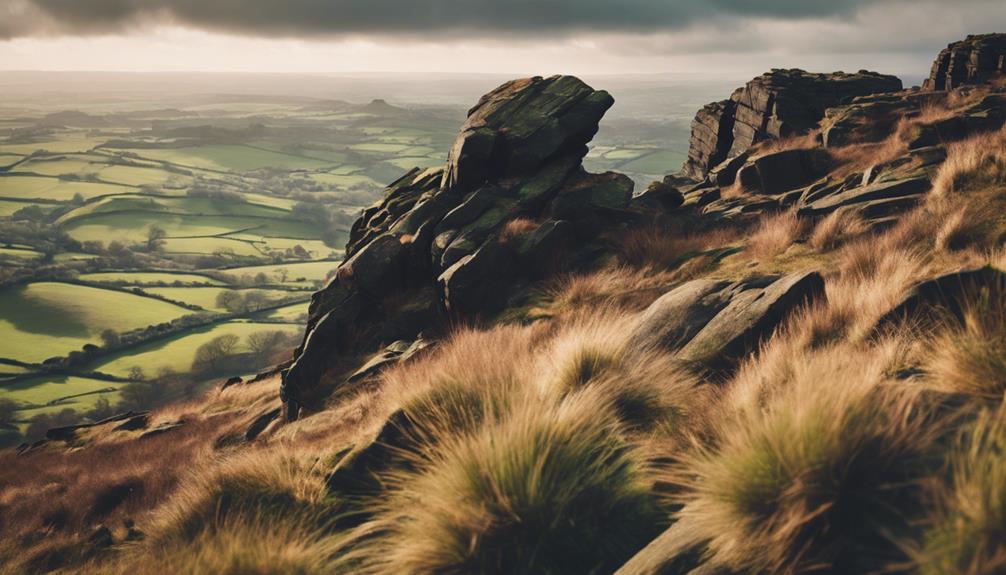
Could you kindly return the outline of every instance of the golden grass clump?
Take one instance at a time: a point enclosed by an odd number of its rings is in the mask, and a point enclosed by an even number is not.
[[[1002,401],[1006,396],[1006,285],[993,285],[970,294],[964,303],[962,323],[953,318],[947,320],[948,325],[943,332],[934,339],[926,368],[930,376],[931,383],[936,389],[957,393],[963,393],[987,400]]]
[[[949,146],[947,158],[935,176],[933,186],[933,195],[941,195],[978,191],[992,187],[1000,188],[1006,185],[1006,127],[997,131],[979,135]]]
[[[662,522],[641,457],[628,441],[613,408],[591,394],[578,394],[557,402],[529,403],[508,417],[469,434],[458,435],[442,442],[429,460],[417,462],[415,471],[402,471],[392,479],[390,491],[357,551],[344,557],[358,573],[461,573],[612,572],[660,531]]]
[[[287,519],[297,523],[321,524],[327,519],[324,514],[331,509],[325,503],[324,474],[319,470],[313,470],[314,460],[273,450],[255,450],[220,462],[192,475],[182,482],[168,502],[159,509],[148,534],[150,540],[159,543],[172,540],[193,541],[203,533],[215,531],[232,521],[252,520],[260,516],[268,516],[274,525]]]
[[[890,534],[910,530],[911,513],[918,508],[916,482],[927,473],[927,457],[939,427],[933,424],[917,396],[887,379],[881,363],[864,351],[856,354],[847,346],[835,346],[804,355],[801,362],[788,361],[775,367],[782,381],[747,383],[734,394],[736,408],[720,416],[722,429],[714,446],[699,449],[687,458],[682,473],[689,491],[681,498],[685,508],[681,513],[708,543],[714,562],[746,572],[794,573],[815,570],[849,573],[871,572],[904,558],[900,548],[889,539]]]
[[[839,247],[842,243],[858,236],[866,231],[866,227],[861,217],[853,210],[840,210],[828,214],[815,225],[809,240],[810,245],[819,252],[826,252]]]
[[[282,575],[324,575],[336,572],[336,560],[339,550],[339,538],[305,525],[267,515],[222,521],[213,532],[202,532],[190,541],[175,540],[155,547],[140,546],[141,551],[126,554],[120,560],[97,568],[94,572],[111,575],[128,575],[136,573],[182,573],[194,575],[238,575],[259,574]]]
[[[656,227],[646,227],[625,232],[616,239],[616,248],[620,259],[624,264],[636,268],[652,267],[658,270],[668,269],[680,264],[686,258],[709,250],[724,247],[737,240],[737,231],[726,227],[702,232],[684,232],[673,229],[663,229]]]
[[[784,252],[805,233],[807,226],[806,220],[800,218],[795,210],[788,210],[784,212],[763,218],[748,240],[748,251],[756,259],[763,262],[769,261]]]
[[[983,410],[960,434],[949,455],[951,478],[949,482],[937,481],[931,482],[931,506],[921,547],[916,554],[918,572],[924,575],[983,575],[1003,572],[1006,568],[1006,422],[1006,416],[1001,407],[995,410]]]

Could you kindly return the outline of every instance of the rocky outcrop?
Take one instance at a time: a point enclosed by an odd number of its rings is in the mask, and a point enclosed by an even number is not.
[[[693,123],[688,158],[682,170],[687,176],[701,181],[717,166],[743,153],[756,143],[770,138],[781,138],[807,132],[816,126],[828,108],[847,102],[858,96],[901,90],[902,84],[898,78],[866,71],[850,74],[838,72],[828,74],[810,73],[800,70],[781,70],[777,69],[754,79],[733,93],[729,100],[709,104],[699,111]]]
[[[981,84],[1000,74],[1006,73],[1006,34],[969,35],[965,40],[952,43],[940,52],[933,64],[929,77],[924,84],[926,90],[950,90],[968,84]]]
[[[801,305],[825,296],[823,279],[816,271],[781,276],[768,276],[736,282],[700,279],[688,282],[659,298],[640,315],[629,339],[631,349],[661,348],[673,351],[679,360],[709,368],[722,367],[752,351],[779,326],[789,313]]]
[[[452,148],[445,168],[411,171],[389,186],[382,200],[366,209],[351,231],[345,259],[330,282],[312,298],[306,336],[284,378],[283,393],[290,416],[318,399],[310,392],[344,360],[371,353],[379,347],[398,340],[411,341],[449,318],[471,319],[493,313],[511,300],[524,284],[549,273],[557,251],[590,244],[600,228],[620,218],[632,198],[632,180],[618,173],[588,174],[580,165],[600,120],[613,101],[609,93],[595,90],[570,75],[509,81],[480,99],[473,107]],[[344,373],[352,373],[358,365],[342,365]]]

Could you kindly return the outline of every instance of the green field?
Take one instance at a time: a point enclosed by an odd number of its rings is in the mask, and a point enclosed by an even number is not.
[[[265,313],[262,317],[265,319],[295,322],[300,322],[306,318],[310,302],[306,301],[304,302],[290,305],[275,309]]]
[[[104,398],[114,404],[118,398],[118,390],[124,383],[74,376],[40,376],[22,380],[14,384],[4,383],[0,388],[0,398],[8,398],[22,404],[28,404],[27,408],[19,410],[18,417],[25,420],[40,414],[56,412],[68,408],[81,412],[91,410],[99,399]],[[87,394],[59,401],[60,399],[79,394]]]
[[[204,145],[206,146],[160,149],[138,149],[128,150],[142,157],[170,162],[182,166],[188,166],[213,170],[244,172],[267,168],[302,169],[313,169],[326,167],[336,163],[317,159],[261,149],[244,145]]]
[[[122,332],[168,321],[192,313],[185,308],[151,298],[107,289],[55,282],[40,282],[0,290],[0,357],[35,363],[79,349],[85,344],[99,342],[98,336],[105,328]]]
[[[237,278],[247,275],[253,276],[259,273],[264,273],[271,278],[277,278],[277,271],[284,268],[288,274],[288,282],[297,283],[302,280],[311,281],[318,281],[323,280],[334,270],[338,267],[338,262],[330,261],[322,261],[318,262],[298,263],[245,267],[220,270],[230,276]]]
[[[0,198],[17,199],[35,199],[65,201],[72,200],[78,193],[84,200],[100,196],[130,192],[132,188],[116,184],[111,184],[62,180],[54,177],[28,176],[0,176]]]
[[[197,348],[215,337],[226,334],[232,334],[242,338],[240,351],[244,351],[244,339],[249,335],[256,332],[280,330],[293,334],[298,333],[302,328],[300,324],[262,323],[233,321],[191,330],[183,335],[160,340],[133,348],[121,354],[114,356],[91,367],[94,371],[125,377],[132,367],[139,366],[149,375],[155,374],[159,369],[167,368],[182,372],[191,365]]]
[[[216,305],[216,299],[220,293],[227,291],[234,291],[243,295],[252,292],[259,294],[270,300],[279,300],[294,294],[289,291],[253,289],[234,290],[224,287],[154,287],[145,289],[146,292],[158,295],[175,301],[179,301],[198,306],[211,311],[224,312],[228,310]]]
[[[202,275],[186,273],[158,272],[99,272],[78,275],[78,279],[82,281],[95,282],[107,282],[141,286],[146,285],[181,282],[185,284],[196,284],[219,286],[224,284],[218,280]]]
[[[220,236],[236,232],[248,232],[254,230],[257,234],[268,237],[303,239],[312,239],[318,237],[318,230],[309,223],[286,220],[237,216],[211,215],[179,215],[167,213],[140,211],[127,211],[110,213],[100,213],[76,219],[66,224],[64,228],[69,235],[80,242],[85,240],[137,242],[144,242],[151,226],[159,226],[167,232],[169,238],[187,238]]]

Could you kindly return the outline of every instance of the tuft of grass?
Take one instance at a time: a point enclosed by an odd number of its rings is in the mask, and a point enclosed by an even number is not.
[[[748,241],[748,251],[756,259],[763,262],[770,261],[787,250],[791,245],[803,235],[806,229],[806,221],[798,217],[796,210],[788,210],[784,212],[763,218]]]
[[[963,322],[949,320],[947,329],[934,339],[926,368],[933,386],[940,390],[957,393],[963,393],[987,400],[1002,401],[1006,396],[1006,286],[996,285],[968,296],[963,305]]]
[[[603,395],[613,405],[623,424],[633,431],[661,431],[678,438],[692,427],[693,419],[708,400],[707,390],[700,387],[697,378],[684,367],[676,363],[671,355],[659,349],[631,349],[626,341],[633,317],[609,311],[596,313],[569,323],[558,332],[547,349],[538,357],[539,383],[545,397],[567,397],[585,390]]]
[[[723,429],[714,447],[697,450],[682,469],[689,492],[684,496],[682,513],[709,543],[714,561],[747,572],[795,573],[822,569],[831,572],[870,572],[906,558],[889,537],[893,533],[909,531],[912,511],[918,508],[917,483],[929,470],[928,454],[938,429],[927,416],[928,410],[915,395],[892,384],[877,363],[842,346],[832,347],[803,355],[803,362],[785,362],[776,368],[783,381],[761,381],[736,391],[737,409],[722,417]]]
[[[839,247],[842,243],[858,236],[866,231],[866,227],[861,217],[852,210],[836,210],[819,221],[815,226],[809,240],[810,245],[819,252],[829,251]]]
[[[924,575],[978,575],[1000,573],[1006,570],[1006,422],[1006,415],[1000,409],[982,411],[972,424],[963,430],[948,456],[952,478],[949,482],[936,481],[931,483],[933,505],[921,549],[916,553],[918,572]]]
[[[624,431],[612,407],[594,394],[579,394],[560,401],[531,403],[502,421],[492,423],[471,434],[455,436],[441,443],[430,460],[419,462],[417,471],[402,472],[390,482],[394,485],[358,551],[345,557],[359,573],[459,573],[612,572],[660,531],[662,522],[640,454],[625,440]]]
[[[263,516],[223,520],[213,532],[202,532],[192,540],[176,540],[150,548],[142,546],[113,563],[101,567],[98,572],[113,575],[125,575],[133,573],[183,573],[195,575],[236,575],[259,574],[282,575],[322,575],[335,572],[337,554],[340,549],[339,539],[302,524],[268,515]]]
[[[206,532],[218,531],[233,521],[251,520],[261,516],[269,516],[273,522],[289,517],[304,524],[322,524],[330,507],[324,503],[324,474],[312,470],[313,461],[271,450],[256,450],[228,459],[206,469],[192,474],[159,510],[151,525],[149,540],[159,544],[172,540],[193,541]]]
[[[965,193],[1006,185],[1006,127],[997,131],[978,135],[949,146],[947,158],[935,176],[932,193],[939,196],[954,193]]]
[[[712,249],[721,248],[735,241],[737,237],[736,230],[722,228],[699,232],[683,232],[673,229],[664,229],[656,227],[646,227],[626,232],[616,239],[616,249],[622,262],[627,265],[636,268],[652,267],[659,270],[668,269],[682,263],[683,259]]]

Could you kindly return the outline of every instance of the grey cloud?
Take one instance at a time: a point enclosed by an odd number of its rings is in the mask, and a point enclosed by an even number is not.
[[[446,33],[454,35],[535,35],[552,32],[558,35],[586,30],[621,32],[649,32],[681,29],[697,24],[754,17],[794,20],[810,18],[847,19],[865,7],[882,5],[892,0],[0,0],[0,6],[20,4],[35,16],[13,25],[0,24],[0,37],[46,33],[88,34],[121,32],[152,23],[175,23],[197,28],[251,35],[276,36],[333,36],[362,34],[419,36]]]

